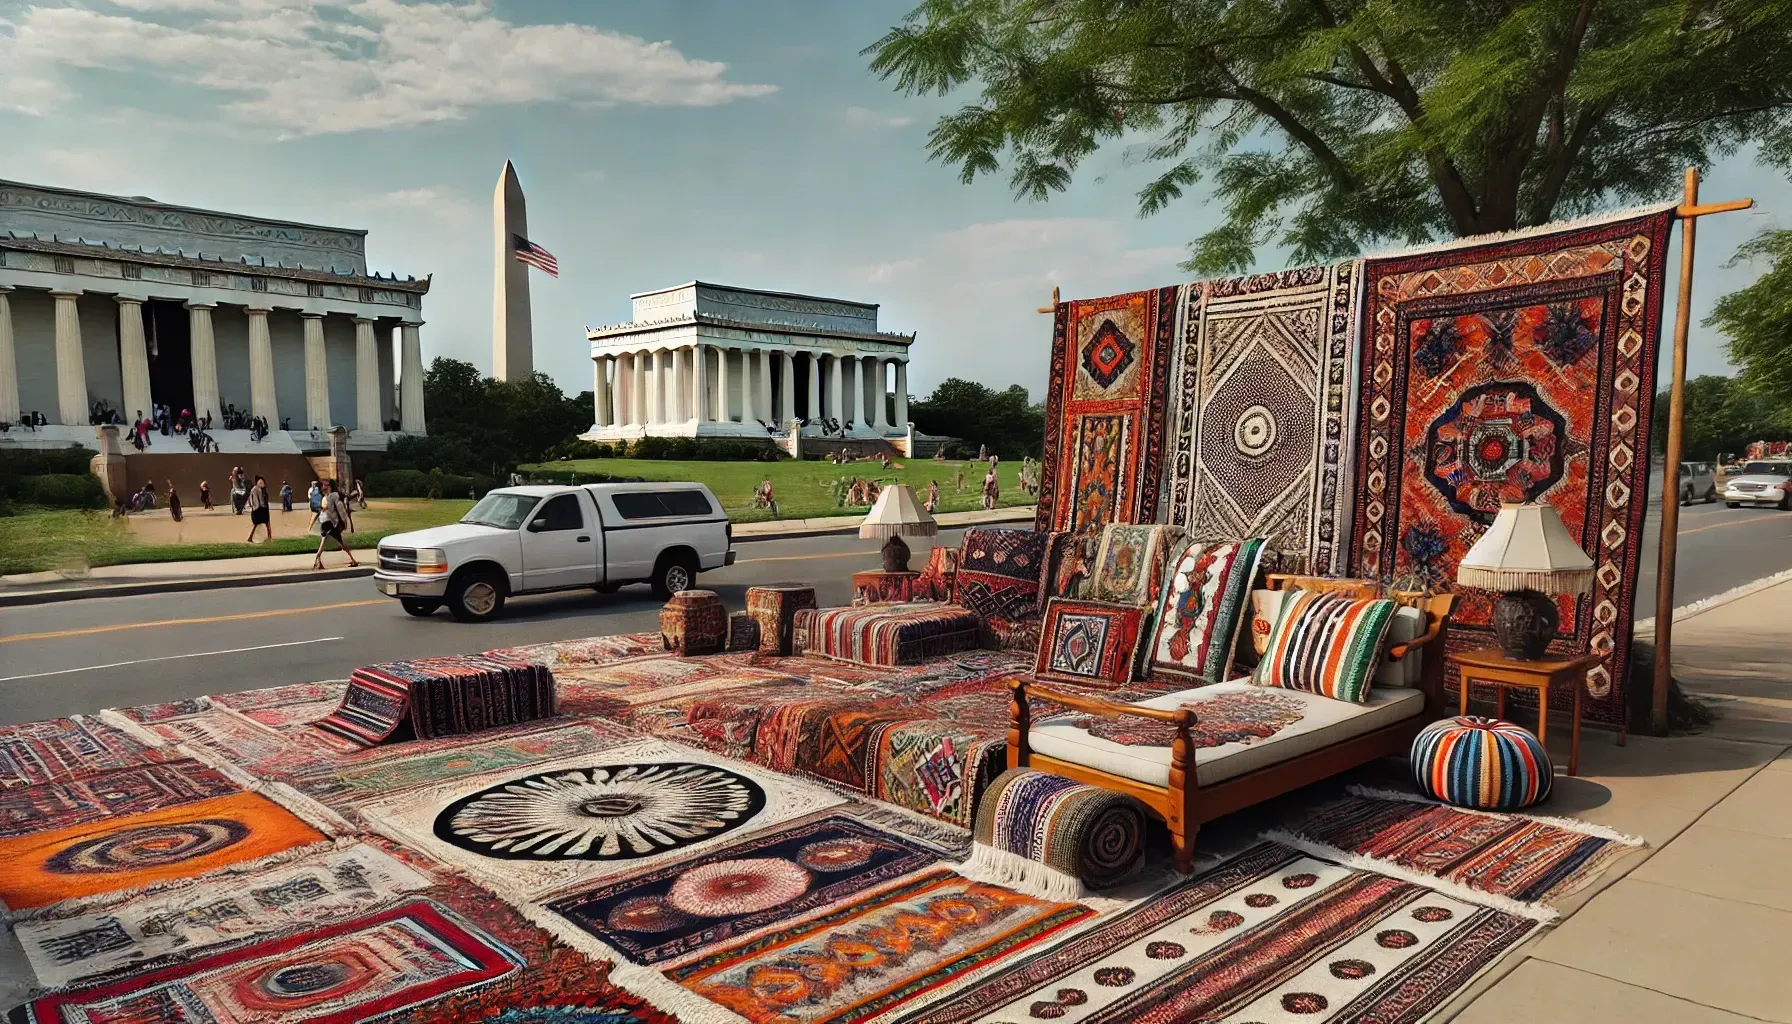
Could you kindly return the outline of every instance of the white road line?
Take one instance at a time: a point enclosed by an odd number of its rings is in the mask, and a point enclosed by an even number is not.
[[[0,677],[0,683],[82,672],[93,671],[173,660],[242,653],[305,645],[342,640],[343,636],[308,640],[209,652],[201,652],[129,661],[12,676]]]

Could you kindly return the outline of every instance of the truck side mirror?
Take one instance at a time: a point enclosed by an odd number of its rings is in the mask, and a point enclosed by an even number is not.
[[[541,532],[548,526],[547,521],[545,517],[532,520],[527,526],[528,532]]]

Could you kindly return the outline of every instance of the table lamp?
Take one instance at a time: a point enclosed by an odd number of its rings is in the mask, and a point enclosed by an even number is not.
[[[917,500],[911,488],[905,484],[891,484],[881,490],[876,501],[860,527],[861,539],[887,538],[881,550],[884,572],[907,572],[910,552],[902,537],[932,537],[938,534],[938,525]]]
[[[1503,504],[1490,527],[1465,555],[1458,566],[1457,581],[1464,586],[1503,592],[1493,610],[1493,628],[1502,653],[1515,660],[1535,660],[1543,656],[1559,625],[1559,611],[1553,595],[1589,593],[1594,571],[1594,562],[1572,538],[1554,507],[1544,503]]]

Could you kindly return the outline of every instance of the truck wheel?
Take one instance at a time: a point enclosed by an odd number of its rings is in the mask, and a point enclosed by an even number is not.
[[[687,555],[663,554],[655,568],[651,583],[654,595],[663,600],[680,591],[689,589],[694,585],[697,574],[697,564]]]
[[[1741,502],[1727,501],[1726,506],[1731,509],[1735,509],[1741,507]]]
[[[441,602],[433,599],[411,598],[401,598],[400,603],[405,612],[416,617],[428,617],[434,614],[441,606]]]
[[[451,612],[457,620],[464,622],[479,622],[494,619],[501,613],[505,600],[506,583],[498,574],[490,572],[474,572],[457,579],[451,586],[448,603]]]
[[[1717,490],[1715,485],[1706,492],[1704,502],[1707,504],[1713,503],[1718,499]]]
[[[1782,498],[1778,507],[1784,511],[1792,511],[1792,491],[1788,491]]]
[[[1679,503],[1682,506],[1688,506],[1692,504],[1692,498],[1693,496],[1691,488],[1687,488],[1681,493]]]

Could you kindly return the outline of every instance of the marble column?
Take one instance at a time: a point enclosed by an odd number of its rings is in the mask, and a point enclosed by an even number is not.
[[[400,325],[401,347],[400,424],[403,431],[420,433],[425,431],[424,382],[424,370],[420,339],[421,321],[402,321]]]
[[[355,374],[356,390],[356,431],[375,432],[384,429],[380,419],[380,405],[378,363],[378,349],[371,319],[363,317],[354,317],[356,362]]]
[[[841,358],[837,356],[828,356],[828,407],[826,411],[827,416],[844,426],[843,403],[843,383],[844,371]]]
[[[842,360],[843,376],[845,383],[843,388],[845,404],[843,408],[842,422],[862,423],[864,418],[862,409],[863,393],[860,362],[858,358],[849,356]]]
[[[323,313],[300,313],[303,329],[306,411],[306,427],[312,429],[324,430],[332,427],[323,323]]]
[[[647,426],[647,352],[637,351],[628,359],[634,367],[634,376],[629,383],[629,423],[641,427]]]
[[[816,353],[804,353],[808,366],[806,419],[813,421],[821,415],[820,388],[821,369],[820,358]]]
[[[0,421],[15,425],[19,420],[22,412],[20,407],[15,344],[9,297],[12,287],[7,285],[0,285]]]
[[[664,356],[664,351],[651,351],[643,354],[645,370],[645,396],[644,423],[650,426],[660,424],[663,420],[662,408],[663,392],[661,385]]]
[[[632,422],[632,356],[627,353],[620,353],[613,357],[612,399],[611,418],[614,426],[626,426]]]
[[[149,416],[152,410],[149,369],[142,311],[143,299],[121,295],[116,297],[119,308],[119,334],[121,381],[124,406],[120,411],[121,417],[128,423],[135,422],[139,415]]]
[[[219,394],[215,341],[211,313],[215,305],[207,303],[186,303],[189,314],[190,360],[193,386],[194,416],[202,420],[208,415],[213,417],[213,429],[222,429],[222,405]]]
[[[272,429],[279,429],[274,368],[268,319],[270,310],[250,307],[247,311],[251,397],[250,402],[251,415],[263,417]]]
[[[906,433],[909,426],[908,401],[907,360],[895,360],[895,422],[893,426],[897,429]]]
[[[868,396],[872,404],[871,426],[880,434],[884,433],[888,426],[887,374],[886,361],[881,358],[872,358],[865,363],[871,374]]]
[[[82,293],[77,291],[51,291],[54,301],[54,331],[58,392],[58,421],[65,425],[84,425],[90,419],[77,300]]]
[[[716,421],[724,423],[733,422],[734,404],[730,395],[733,374],[729,364],[729,350],[725,348],[718,348],[717,406]]]
[[[778,361],[780,373],[780,392],[781,396],[780,423],[781,428],[786,428],[796,419],[795,406],[795,393],[794,358],[788,350],[779,350]]]
[[[759,350],[758,355],[759,385],[757,393],[757,402],[759,410],[758,418],[766,423],[770,423],[778,418],[774,403],[774,387],[772,377],[772,370],[774,359],[774,352],[767,350]]]
[[[692,419],[699,425],[709,422],[708,383],[707,365],[708,351],[707,346],[695,345],[692,349],[692,372],[691,389]]]

